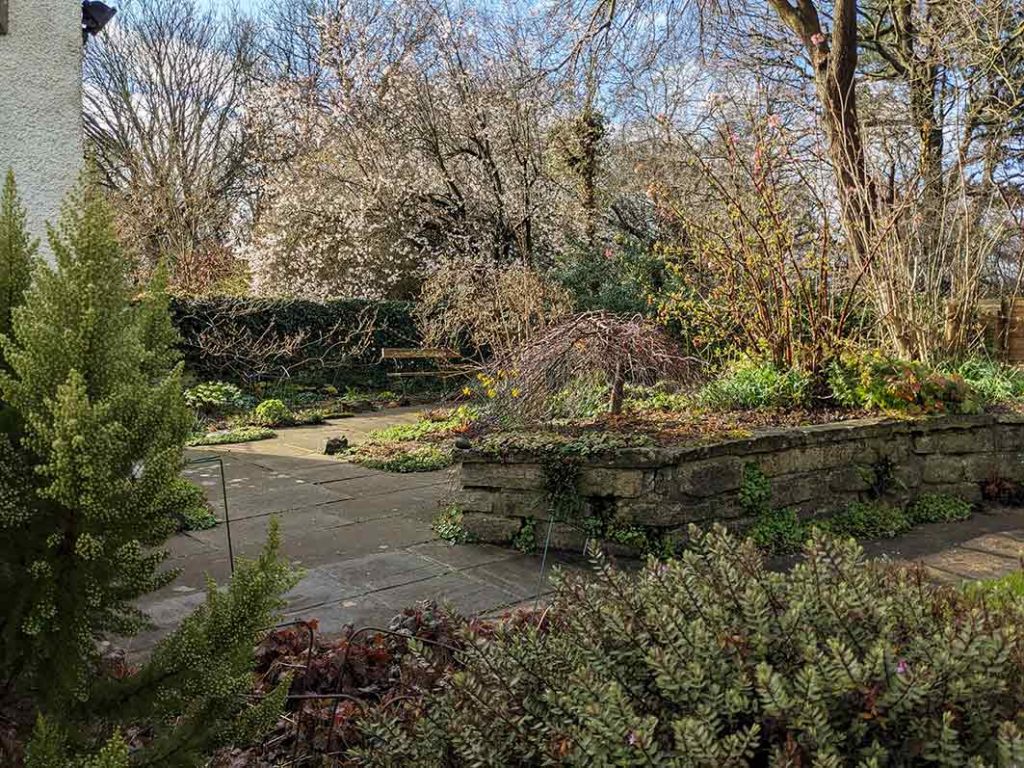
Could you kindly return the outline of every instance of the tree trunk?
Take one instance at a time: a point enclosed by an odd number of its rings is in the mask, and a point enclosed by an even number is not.
[[[858,56],[857,0],[836,0],[833,11],[834,26],[830,37],[823,32],[817,9],[811,0],[798,0],[795,6],[787,0],[770,0],[780,17],[803,41],[815,73],[816,94],[823,110],[823,120],[841,208],[841,217],[851,256],[856,264],[863,264],[870,254],[870,241],[874,223],[876,199],[875,189],[868,176],[856,102],[856,71]]]
[[[624,398],[624,378],[621,361],[616,366],[612,379],[611,386],[611,393],[609,407],[609,413],[616,416],[622,413]]]

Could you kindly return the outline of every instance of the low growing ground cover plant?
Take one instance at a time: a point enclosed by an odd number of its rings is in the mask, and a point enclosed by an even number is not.
[[[463,524],[463,513],[457,506],[449,505],[436,515],[432,523],[432,529],[438,537],[452,544],[468,543],[470,536]]]
[[[432,445],[413,446],[391,445],[378,445],[374,446],[358,446],[352,461],[367,468],[399,473],[427,472],[443,469],[453,464],[452,451]]]
[[[1024,641],[1021,603],[929,583],[919,571],[866,561],[856,543],[816,532],[806,544],[799,562],[788,572],[770,572],[758,547],[719,529],[691,532],[693,547],[670,562],[649,561],[639,572],[618,571],[597,560],[594,575],[559,578],[552,601],[537,611],[513,612],[495,621],[466,621],[424,605],[406,612],[390,625],[395,634],[349,633],[333,640],[316,636],[311,653],[304,629],[281,630],[262,647],[259,685],[272,685],[291,669],[293,693],[339,692],[352,697],[334,708],[330,701],[297,699],[273,739],[243,755],[255,765],[278,754],[331,755],[349,766],[438,766],[659,765],[719,767],[772,766],[1015,766],[1024,761]]]
[[[892,538],[911,530],[915,526],[930,523],[950,522],[967,519],[972,514],[972,504],[962,499],[944,494],[926,494],[904,508],[880,501],[855,502],[829,515],[801,520],[793,509],[767,507],[760,511],[749,533],[753,540],[767,552],[779,555],[788,554],[798,550],[815,529],[838,536],[864,540]]]
[[[472,406],[462,405],[451,409],[441,408],[424,412],[414,423],[394,425],[371,433],[366,442],[353,448],[346,456],[349,461],[370,468],[396,472],[410,472],[433,471],[450,466],[453,460],[453,443],[455,438],[470,431],[480,411]]]
[[[244,426],[226,430],[193,435],[188,441],[188,445],[195,447],[249,442],[272,438],[276,436],[276,432],[268,427]]]

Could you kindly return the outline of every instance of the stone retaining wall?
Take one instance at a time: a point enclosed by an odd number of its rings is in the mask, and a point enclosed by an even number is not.
[[[904,503],[924,493],[947,493],[973,501],[980,500],[984,483],[996,479],[1024,483],[1024,416],[1016,414],[989,414],[912,420],[866,419],[780,430],[760,431],[750,437],[689,446],[629,448],[600,455],[578,457],[575,490],[582,519],[595,514],[620,526],[631,526],[683,537],[689,524],[719,521],[739,527],[754,522],[745,518],[739,495],[746,465],[755,465],[771,483],[773,506],[794,508],[803,515],[826,514],[855,501],[881,496],[890,503]],[[524,526],[551,519],[553,512],[550,461],[544,454],[523,452],[497,457],[487,452],[461,451],[455,503],[463,512],[464,527],[479,541],[509,543]],[[561,521],[553,524],[552,547],[578,549],[586,538],[578,526]]]

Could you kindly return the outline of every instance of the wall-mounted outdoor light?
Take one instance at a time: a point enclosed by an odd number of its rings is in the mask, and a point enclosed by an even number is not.
[[[88,36],[96,36],[116,14],[116,9],[109,6],[99,0],[82,0],[82,31],[83,43],[85,43]],[[7,0],[0,0],[1,4]]]

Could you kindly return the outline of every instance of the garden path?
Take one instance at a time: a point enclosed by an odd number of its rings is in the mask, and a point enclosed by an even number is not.
[[[277,438],[250,443],[188,450],[185,475],[205,488],[216,516],[224,518],[218,458],[223,460],[234,556],[253,557],[260,551],[271,515],[279,519],[285,556],[305,569],[301,583],[287,596],[286,620],[317,618],[323,631],[338,631],[345,625],[385,625],[392,616],[419,600],[446,601],[465,614],[493,613],[535,599],[540,583],[540,557],[488,545],[453,546],[436,538],[430,524],[449,491],[448,471],[396,475],[364,468],[321,454],[326,438],[343,435],[354,445],[362,442],[370,431],[400,423],[414,423],[422,407],[388,410],[332,420],[328,424],[280,430]],[[152,618],[156,628],[125,643],[132,654],[144,653],[203,601],[206,573],[222,584],[231,574],[225,525],[213,529],[177,535],[169,542],[170,566],[182,571],[172,584],[146,598],[140,605]],[[583,559],[560,556],[555,559],[564,567],[580,567]]]
[[[430,522],[450,490],[447,471],[399,475],[366,469],[321,454],[325,438],[343,434],[356,445],[373,429],[415,421],[421,408],[402,408],[367,414],[316,426],[285,429],[273,440],[189,451],[186,475],[205,488],[218,517],[224,517],[218,458],[224,460],[234,556],[254,556],[260,550],[271,515],[280,519],[284,554],[305,569],[301,583],[287,596],[286,620],[318,618],[322,631],[338,631],[345,625],[385,625],[398,611],[420,600],[446,601],[464,614],[487,614],[532,601],[547,590],[547,580],[540,582],[540,557],[488,545],[452,546],[434,537]],[[1020,567],[1024,548],[1024,509],[988,508],[966,522],[925,526],[897,539],[866,544],[868,554],[923,563],[931,577],[945,582],[997,577]],[[170,540],[170,565],[182,571],[174,583],[147,597],[140,605],[154,620],[155,628],[127,643],[130,654],[143,654],[203,601],[206,574],[223,583],[231,575],[225,525],[208,530],[179,535]],[[566,568],[585,568],[583,558],[559,554],[548,560]]]

